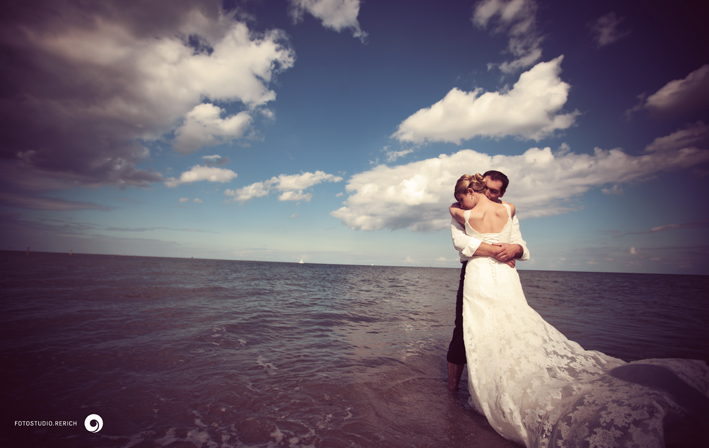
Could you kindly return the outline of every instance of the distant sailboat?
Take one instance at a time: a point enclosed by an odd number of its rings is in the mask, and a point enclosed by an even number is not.
[[[299,264],[304,264],[304,262],[302,258],[299,262]]]

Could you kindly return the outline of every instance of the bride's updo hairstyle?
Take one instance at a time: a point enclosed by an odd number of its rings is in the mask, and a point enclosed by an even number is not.
[[[455,199],[458,200],[459,195],[463,195],[467,194],[469,189],[471,189],[475,192],[479,193],[483,193],[486,189],[486,185],[484,179],[482,175],[478,173],[474,175],[464,174],[458,180],[455,186],[454,195]]]

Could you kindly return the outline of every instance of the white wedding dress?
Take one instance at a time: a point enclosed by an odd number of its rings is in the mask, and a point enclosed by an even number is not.
[[[492,427],[504,437],[530,447],[663,447],[667,443],[697,443],[697,432],[709,438],[709,370],[703,361],[675,359],[654,359],[628,363],[596,351],[586,350],[560,333],[527,304],[517,271],[505,264],[488,257],[476,257],[468,262],[465,276],[463,309],[464,337],[467,357],[471,406],[486,416]],[[488,243],[509,242],[512,221],[511,217],[500,233],[480,234],[470,226],[468,210],[465,214],[466,233]],[[698,446],[709,446],[709,439],[703,437]]]

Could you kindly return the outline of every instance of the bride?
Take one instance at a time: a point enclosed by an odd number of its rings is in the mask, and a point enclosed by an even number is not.
[[[597,351],[586,350],[560,333],[527,304],[517,272],[513,267],[489,257],[475,257],[466,264],[463,311],[464,338],[468,365],[470,404],[487,418],[492,427],[504,437],[530,447],[614,447],[618,446],[657,447],[673,444],[695,446],[709,444],[709,369],[703,361],[675,359],[653,359],[628,363]],[[462,200],[450,208],[451,215],[466,228],[466,233],[488,243],[509,242],[514,205],[493,203],[485,195],[485,184],[481,175],[463,175],[456,184],[455,196]]]

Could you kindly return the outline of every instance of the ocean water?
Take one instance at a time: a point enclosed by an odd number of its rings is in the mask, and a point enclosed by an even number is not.
[[[445,356],[452,331],[459,269],[328,265],[35,253],[0,251],[0,379],[2,390],[1,446],[54,447],[501,447],[516,446],[498,436],[469,406],[466,380],[457,394],[447,393]],[[697,276],[519,271],[528,301],[550,323],[585,347],[628,360],[656,357],[677,357],[709,360],[709,276]],[[97,433],[87,431],[84,420],[94,413],[103,420]]]

